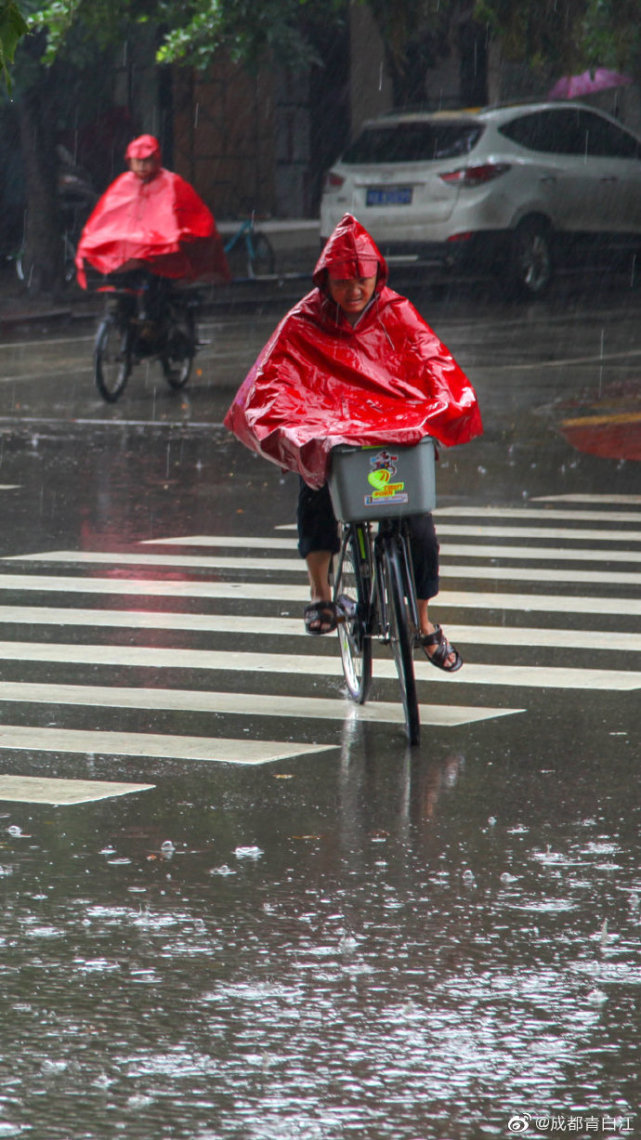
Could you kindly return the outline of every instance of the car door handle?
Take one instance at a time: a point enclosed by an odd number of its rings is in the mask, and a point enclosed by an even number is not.
[[[618,182],[618,178],[615,176],[605,176],[600,179],[601,182],[606,183],[614,183]]]
[[[542,184],[554,183],[557,181],[557,177],[554,175],[548,175],[546,176],[542,176],[539,180]]]

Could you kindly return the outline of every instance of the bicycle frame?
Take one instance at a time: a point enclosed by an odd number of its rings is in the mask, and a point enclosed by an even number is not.
[[[340,558],[337,569],[337,577],[341,574],[344,555],[349,543],[349,535],[354,536],[360,555],[359,575],[363,583],[369,582],[366,598],[367,611],[363,618],[365,636],[378,638],[382,643],[388,643],[390,625],[388,608],[389,604],[384,585],[382,547],[385,541],[396,541],[401,555],[404,585],[409,617],[415,631],[420,627],[409,541],[401,519],[381,520],[376,537],[372,533],[372,524],[367,522],[345,523]]]
[[[253,217],[243,222],[238,229],[228,240],[224,246],[225,253],[230,253],[244,236],[249,255],[253,261],[254,255],[254,249],[252,239],[252,235],[254,227]]]

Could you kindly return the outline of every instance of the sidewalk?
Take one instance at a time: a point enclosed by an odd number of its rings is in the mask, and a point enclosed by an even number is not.
[[[311,275],[319,254],[319,221],[312,219],[269,219],[256,227],[266,234],[274,248],[276,263],[273,277],[257,279],[234,279],[229,285],[205,287],[202,310],[207,313],[221,312],[264,304],[276,304],[284,309],[300,297],[311,284]],[[13,262],[0,263],[0,329],[26,324],[87,320],[96,320],[103,307],[102,299],[95,294],[87,294],[74,283],[55,299],[50,296],[31,298],[17,277]],[[217,226],[225,241],[240,225],[236,222],[223,222]]]

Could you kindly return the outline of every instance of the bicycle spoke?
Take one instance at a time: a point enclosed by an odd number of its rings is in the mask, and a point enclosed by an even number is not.
[[[100,324],[96,338],[94,354],[94,372],[96,384],[100,395],[108,402],[115,402],[124,390],[132,365],[129,330],[125,328],[113,317],[107,317]]]
[[[396,666],[404,711],[408,738],[411,745],[419,744],[420,726],[412,650],[412,639],[409,626],[406,597],[411,588],[406,582],[400,550],[394,538],[388,538],[382,543],[381,553],[383,577],[386,599],[387,619],[389,623],[389,638]]]
[[[361,573],[361,553],[359,549],[359,536],[368,544],[363,547],[363,555],[369,548],[369,539],[364,529],[345,526],[343,533],[341,551],[337,561],[337,568],[334,586],[334,600],[344,612],[345,620],[338,625],[338,635],[344,673],[349,694],[357,703],[365,703],[371,679],[372,657],[371,639],[366,628],[366,616],[368,607],[366,582]]]

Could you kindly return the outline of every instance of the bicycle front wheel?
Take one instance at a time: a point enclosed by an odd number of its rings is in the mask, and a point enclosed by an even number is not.
[[[115,402],[123,392],[132,367],[130,326],[124,326],[112,316],[107,316],[100,324],[96,337],[94,352],[94,374],[96,385],[101,396],[108,402]]]
[[[383,542],[381,553],[383,581],[384,585],[389,638],[395,662],[400,687],[407,734],[410,745],[418,745],[420,737],[420,723],[413,660],[413,641],[411,633],[406,600],[408,586],[403,569],[403,563],[397,542],[392,537]]]
[[[165,378],[172,389],[179,390],[187,384],[191,374],[196,348],[196,334],[194,317],[190,310],[186,309],[170,332],[167,348],[161,355],[160,360]]]
[[[362,573],[362,566],[367,564],[365,550],[359,551],[359,539],[365,543],[370,541],[364,529],[348,527],[344,532],[341,550],[337,558],[334,585],[334,600],[346,617],[338,626],[338,636],[344,674],[350,698],[362,705],[367,698],[372,672],[372,644],[367,627],[368,597],[368,585]]]
[[[268,238],[261,232],[254,232],[247,243],[248,263],[248,276],[257,277],[274,274],[275,269],[275,258],[274,251]]]

